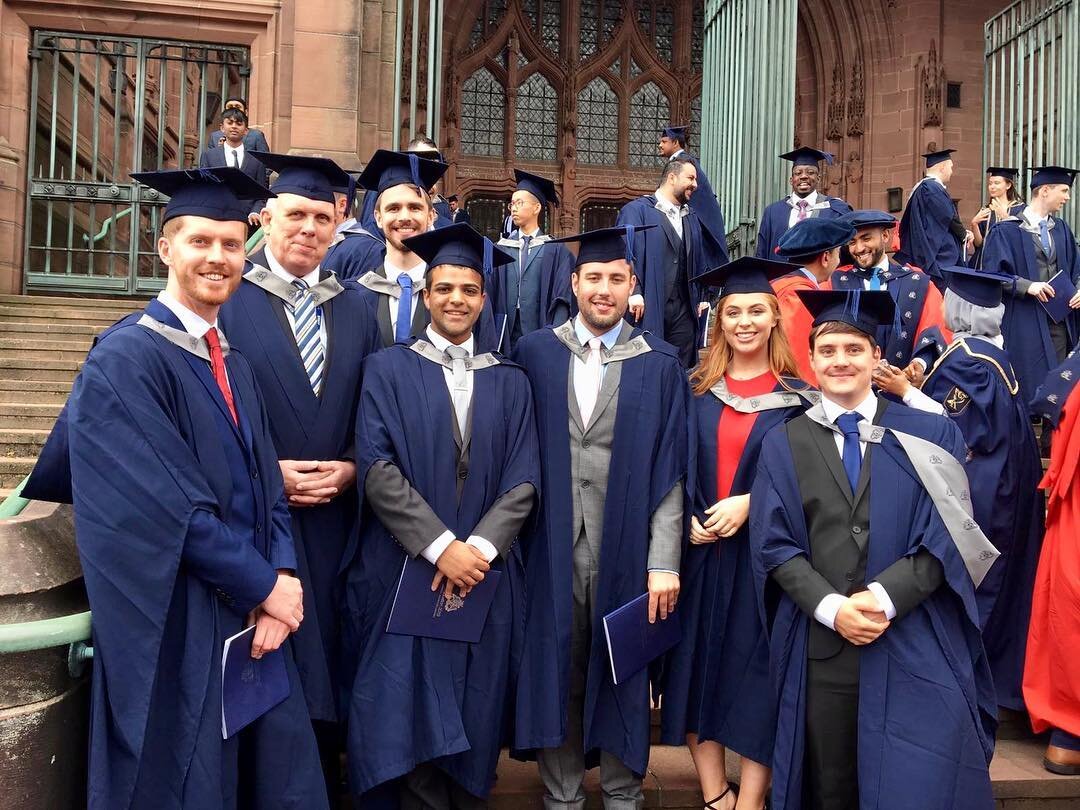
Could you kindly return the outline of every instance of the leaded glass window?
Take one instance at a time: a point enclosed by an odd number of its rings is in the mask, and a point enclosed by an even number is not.
[[[555,161],[557,154],[558,101],[555,90],[541,73],[533,73],[518,89],[515,117],[515,157],[520,160]]]
[[[694,154],[700,154],[701,140],[701,135],[700,131],[701,127],[702,103],[700,94],[692,99],[691,104],[691,108],[690,127],[687,139],[688,143],[688,150]]]
[[[619,129],[619,106],[616,94],[604,79],[596,77],[578,93],[578,120],[577,137],[578,159],[581,163],[594,164],[615,164],[617,157],[617,141]]]
[[[617,78],[621,78],[622,73],[621,64],[621,57],[617,57],[613,63],[609,67],[609,72]]]
[[[694,71],[698,71],[702,70],[703,62],[703,44],[704,10],[702,0],[696,0],[693,4],[691,35],[691,66]]]
[[[597,53],[610,38],[618,26],[621,16],[621,3],[616,0],[582,0],[580,8],[579,31],[579,47],[580,55],[583,60]]]
[[[669,118],[669,99],[654,83],[650,82],[641,87],[630,99],[629,160],[631,166],[650,166],[660,164],[656,146],[660,131],[667,125]]]
[[[469,48],[475,48],[483,43],[487,37],[491,35],[498,26],[506,12],[507,0],[487,0],[482,5],[478,13],[469,37]]]
[[[561,31],[561,0],[521,0],[521,6],[524,17],[528,20],[530,26],[538,35],[545,48],[555,55],[559,54]]]
[[[638,23],[640,28],[653,43],[659,58],[670,64],[673,58],[673,45],[675,25],[675,19],[674,8],[670,2],[643,2],[638,5]]]
[[[505,112],[506,101],[504,89],[486,67],[481,67],[463,83],[461,97],[461,142],[463,154],[500,157],[503,153]]]

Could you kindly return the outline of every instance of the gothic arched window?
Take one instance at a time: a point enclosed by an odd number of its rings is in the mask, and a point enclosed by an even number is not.
[[[521,84],[518,90],[515,117],[514,153],[518,160],[554,161],[557,157],[558,100],[555,90],[545,77],[537,71]]]
[[[521,0],[522,11],[543,44],[553,54],[558,56],[560,49],[561,25],[561,0]]]
[[[658,165],[657,142],[660,132],[669,122],[669,99],[654,83],[650,82],[641,87],[631,98],[629,116],[629,161],[631,166],[645,166]]]
[[[577,133],[578,160],[583,163],[594,164],[615,164],[617,156],[617,137],[619,121],[619,107],[617,95],[603,78],[596,77],[578,93],[578,114],[579,122]]]
[[[481,67],[463,83],[461,95],[461,146],[464,154],[473,155],[501,157],[503,153],[505,110],[506,103],[504,89],[487,68]]]
[[[701,124],[702,110],[701,95],[699,94],[692,99],[691,104],[691,108],[690,127],[687,139],[688,143],[687,147],[690,152],[696,155],[700,154],[701,138]]]
[[[579,45],[580,57],[584,60],[598,52],[611,37],[617,27],[621,17],[621,3],[616,0],[581,0],[579,23]]]
[[[507,0],[486,0],[477,16],[469,38],[469,48],[475,48],[484,42],[494,31],[501,21],[507,6]]]
[[[672,3],[659,0],[648,2],[643,1],[638,4],[638,24],[647,37],[653,42],[658,56],[670,65],[673,60],[673,45],[675,30],[675,15]]]

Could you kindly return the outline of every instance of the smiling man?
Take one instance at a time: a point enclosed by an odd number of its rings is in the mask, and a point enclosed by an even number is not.
[[[354,791],[394,793],[392,781],[399,778],[401,810],[465,810],[482,807],[493,782],[500,748],[507,689],[517,668],[516,643],[523,618],[522,551],[515,541],[539,490],[540,472],[529,382],[520,368],[493,354],[478,353],[473,329],[485,306],[485,281],[494,267],[512,260],[467,224],[456,224],[409,239],[406,246],[427,262],[423,298],[432,320],[417,339],[379,351],[367,362],[357,422],[357,470],[363,488],[358,549],[348,562],[347,608],[359,654],[350,700],[348,752],[351,784]],[[443,587],[445,596],[464,595],[493,571],[500,571],[493,602],[477,644],[387,633],[387,620],[397,597],[397,586],[405,561],[426,567],[433,591]]]
[[[88,808],[159,808],[166,797],[171,808],[234,808],[240,795],[259,808],[327,807],[316,746],[288,639],[305,615],[282,481],[258,385],[244,357],[230,350],[217,324],[219,309],[240,285],[249,199],[269,193],[234,168],[135,174],[136,179],[168,196],[157,254],[168,269],[167,287],[145,309],[104,332],[92,349],[53,436],[67,437],[77,542],[94,619],[94,655]],[[288,698],[235,736],[222,740],[222,652],[224,639],[255,623],[252,657],[283,647],[291,691]]]
[[[893,302],[886,293],[802,291],[798,294],[814,317],[810,341],[811,359],[822,395],[822,403],[766,435],[751,496],[750,543],[763,613],[767,618],[779,710],[771,806],[780,810],[850,810],[861,807],[993,808],[988,768],[994,745],[996,701],[982,640],[974,591],[998,554],[971,518],[970,493],[962,464],[966,451],[959,429],[948,420],[875,397],[870,377],[881,356],[874,334],[893,319]]]

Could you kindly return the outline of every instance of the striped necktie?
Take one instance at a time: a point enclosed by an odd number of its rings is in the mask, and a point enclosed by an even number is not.
[[[320,314],[309,291],[307,283],[299,278],[291,282],[297,289],[291,306],[293,313],[293,328],[297,346],[314,394],[318,396],[321,392],[322,378],[324,366],[324,349],[320,332]]]

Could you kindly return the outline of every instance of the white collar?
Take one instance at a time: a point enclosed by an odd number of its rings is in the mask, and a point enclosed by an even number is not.
[[[426,340],[437,350],[441,352],[445,352],[447,348],[453,344],[444,337],[435,332],[433,328],[429,325],[425,331]],[[473,356],[475,339],[471,332],[469,336],[462,344],[456,344],[465,349],[469,356]]]
[[[317,266],[312,270],[303,276],[297,276],[291,273],[282,266],[274,256],[269,246],[267,246],[264,252],[267,262],[268,269],[275,275],[290,284],[297,280],[303,280],[310,288],[319,282],[320,266]]]
[[[414,294],[417,294],[424,281],[426,270],[426,264],[422,261],[410,268],[401,268],[391,264],[388,256],[384,261],[384,272],[388,281],[396,281],[398,277],[401,273],[405,273],[412,279]]]
[[[654,195],[656,201],[656,208],[665,213],[670,213],[683,216],[688,212],[687,206],[679,206],[668,201],[660,195],[660,191],[658,188]]]
[[[813,191],[805,197],[800,197],[793,191],[789,196],[790,203],[793,208],[797,207],[799,200],[805,200],[811,208],[817,204],[818,200],[818,191]]]
[[[599,337],[605,347],[610,351],[615,345],[622,328],[624,321],[620,319],[608,332],[598,336],[594,334],[587,328],[579,313],[574,320],[574,325],[575,333],[581,345],[586,346],[591,339]]]
[[[890,267],[890,258],[887,252],[884,252],[882,258],[875,266],[878,270],[887,271]]]
[[[852,411],[830,400],[826,394],[822,393],[821,402],[825,415],[829,422],[835,422],[837,417],[845,413],[854,412],[859,413],[868,423],[872,423],[877,411],[878,404],[877,397],[871,391],[863,401]]]
[[[541,228],[537,227],[535,231],[529,234],[526,234],[519,231],[519,235],[518,238],[527,237],[531,239],[535,239],[542,234]]]
[[[1044,220],[1048,221],[1048,225],[1052,223],[1052,217],[1048,215],[1044,217],[1038,214],[1031,205],[1026,205],[1022,213],[1022,218],[1028,225],[1037,230],[1040,223]]]
[[[179,319],[186,332],[195,338],[202,338],[209,330],[217,325],[216,319],[212,325],[200,316],[182,304],[165,290],[161,290],[156,298],[164,305]]]
[[[929,179],[934,181],[938,183],[942,188],[947,188],[944,182],[938,177],[934,175],[927,174],[925,179]]]
[[[668,158],[669,161],[677,158],[681,155],[685,153],[684,149],[680,148]]]
[[[242,140],[240,145],[235,147],[231,145],[226,141],[222,141],[222,145],[225,150],[232,150],[238,152],[242,156],[245,150],[244,145]]]

